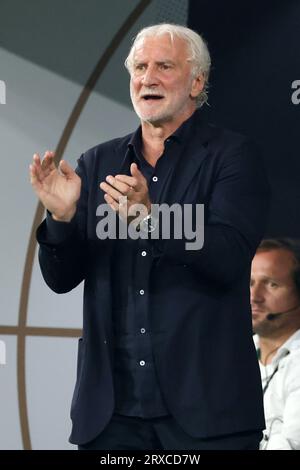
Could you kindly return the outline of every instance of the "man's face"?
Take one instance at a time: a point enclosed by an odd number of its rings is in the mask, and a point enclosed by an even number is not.
[[[254,332],[262,336],[267,336],[272,333],[281,329],[290,322],[292,313],[299,314],[299,312],[293,312],[280,316],[274,320],[268,320],[266,316],[270,313],[283,312],[299,305],[300,301],[292,275],[294,267],[294,259],[292,253],[284,249],[277,249],[269,251],[258,251],[254,258],[252,263],[250,288],[251,294],[252,320]]]
[[[188,49],[184,40],[175,37],[173,42],[168,34],[157,37],[146,37],[137,44],[134,56],[134,61],[130,84],[130,90],[132,102],[135,110],[141,120],[159,124],[164,122],[176,120],[183,116],[190,110],[195,109],[195,102],[190,96],[196,97],[203,88],[203,77],[198,77],[198,79],[192,79],[191,74],[191,63],[187,61],[188,55]]]

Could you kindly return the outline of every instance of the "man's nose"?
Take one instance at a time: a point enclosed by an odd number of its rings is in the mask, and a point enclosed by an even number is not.
[[[148,87],[153,86],[158,84],[158,80],[155,68],[151,66],[148,66],[143,75],[141,80],[143,85]]]
[[[264,302],[264,290],[262,286],[258,284],[254,284],[250,286],[250,294],[251,304],[260,304],[260,303]]]

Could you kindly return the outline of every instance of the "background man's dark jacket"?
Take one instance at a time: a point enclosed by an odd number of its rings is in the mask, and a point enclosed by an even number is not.
[[[148,241],[153,258],[149,293],[151,329],[156,332],[153,351],[159,381],[168,409],[185,431],[192,436],[202,438],[264,428],[263,407],[260,376],[253,342],[249,296],[249,281],[251,260],[264,233],[269,197],[269,191],[262,163],[253,144],[240,135],[205,124],[200,120],[198,110],[194,117],[194,134],[185,146],[162,202],[186,204],[204,203],[205,207],[205,228],[203,249],[195,251],[185,251],[185,239],[178,240]],[[70,224],[55,222],[48,216],[38,229],[37,236],[40,246],[39,259],[44,279],[51,289],[59,293],[68,292],[84,280],[83,338],[79,340],[77,378],[71,409],[73,426],[70,442],[84,444],[96,437],[110,420],[114,406],[114,396],[112,372],[113,349],[111,265],[114,240],[98,240],[95,228],[99,220],[95,213],[98,205],[105,202],[99,184],[107,175],[120,173],[128,150],[130,135],[97,146],[79,157],[77,171],[82,180],[82,188],[76,216]]]

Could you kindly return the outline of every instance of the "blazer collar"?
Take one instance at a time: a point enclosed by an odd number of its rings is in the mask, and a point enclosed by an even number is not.
[[[185,136],[185,140],[182,144],[182,152],[177,164],[169,187],[166,193],[166,201],[168,204],[179,203],[183,200],[185,192],[189,187],[203,162],[209,156],[209,151],[208,142],[215,137],[217,130],[212,126],[204,122],[200,117],[198,111],[193,123],[189,136]]]

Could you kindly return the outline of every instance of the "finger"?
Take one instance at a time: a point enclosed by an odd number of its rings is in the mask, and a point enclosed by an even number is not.
[[[38,166],[41,164],[41,160],[39,155],[38,153],[34,153],[33,156],[33,163]]]
[[[124,195],[105,182],[101,182],[100,187],[100,188],[113,198],[117,203],[119,202],[120,198],[124,198]]]
[[[41,163],[39,154],[35,153],[33,156],[32,164],[30,166],[30,173],[32,173],[33,172],[35,177],[38,177],[40,180],[41,167]]]
[[[39,178],[37,168],[32,164],[30,164],[29,167],[29,171],[30,181],[33,187],[37,190],[39,189],[41,184]]]
[[[30,166],[31,172],[33,172],[35,176],[39,178],[40,180],[40,176],[42,171],[41,166],[41,162],[39,154],[35,153],[33,156],[33,160],[31,165]]]
[[[41,181],[45,178],[52,172],[56,170],[56,165],[55,165],[53,156],[49,155],[45,156],[41,162],[41,165],[39,169],[39,174]]]
[[[122,194],[128,196],[133,190],[134,192],[134,188],[128,184],[120,181],[110,175],[106,177],[106,181],[117,190]]]
[[[136,179],[138,183],[137,188],[137,190],[141,190],[144,186],[146,184],[146,180],[145,178],[138,168],[137,164],[136,163],[132,163],[130,167],[130,172],[131,170],[132,177]]]
[[[48,151],[47,150],[44,154],[41,164],[41,166],[42,170],[46,171],[47,170],[51,170],[55,169],[54,158],[54,152]]]
[[[68,178],[70,178],[75,175],[74,174],[75,172],[68,162],[64,160],[61,160],[59,164],[59,167],[60,171]]]
[[[108,194],[106,194],[105,193],[104,198],[106,201],[114,211],[118,212],[119,206],[117,202]]]
[[[143,175],[138,168],[137,164],[136,163],[132,163],[130,167],[130,171],[132,176],[138,179],[144,179],[144,177]]]
[[[51,158],[49,157],[54,158],[55,156],[55,152],[48,150],[46,151],[45,152],[43,158]]]
[[[36,167],[39,172],[41,171],[41,159],[38,153],[35,153],[33,156],[33,160],[32,165]]]
[[[138,180],[134,177],[126,175],[116,175],[115,178],[116,180],[124,183],[136,190],[139,184]]]
[[[42,162],[41,161],[39,154],[35,153],[33,156],[33,161],[32,165],[36,170],[36,174],[41,182],[52,170],[52,169],[53,168],[49,167],[49,163],[46,164]]]

